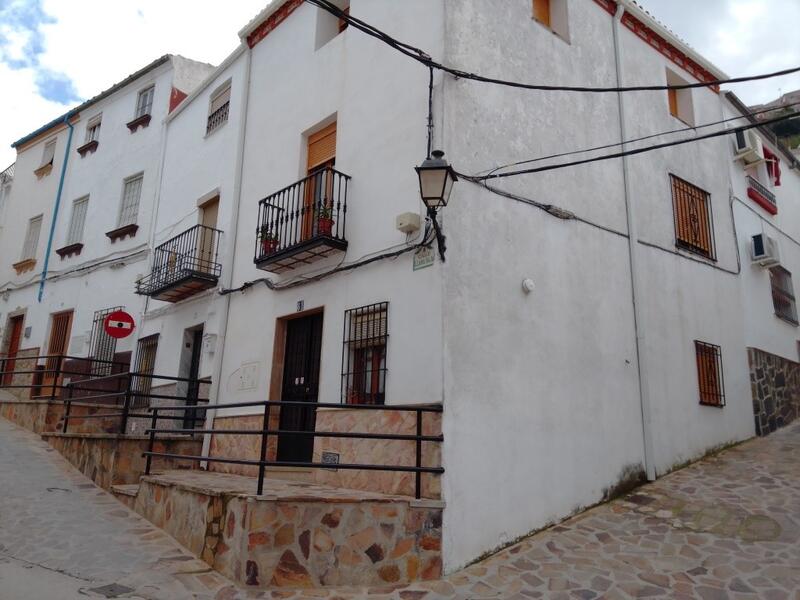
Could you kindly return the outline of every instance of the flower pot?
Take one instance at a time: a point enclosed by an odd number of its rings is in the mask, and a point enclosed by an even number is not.
[[[269,255],[274,253],[277,251],[279,244],[279,239],[261,239],[262,255]]]
[[[331,236],[334,222],[332,218],[320,217],[318,220],[318,234],[325,236]]]

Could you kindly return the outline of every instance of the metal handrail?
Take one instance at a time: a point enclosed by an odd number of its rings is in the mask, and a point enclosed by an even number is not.
[[[773,205],[777,207],[777,199],[774,193],[756,179],[748,175],[747,178],[748,185],[755,190],[761,195],[769,202]]]
[[[258,470],[257,495],[263,494],[266,467],[297,467],[301,468],[407,472],[415,474],[415,498],[421,498],[421,474],[442,475],[445,469],[440,466],[422,466],[422,443],[444,443],[443,435],[423,435],[422,415],[426,413],[443,413],[442,404],[402,405],[378,405],[314,403],[295,401],[260,401],[208,406],[203,408],[218,410],[232,408],[261,407],[263,411],[262,429],[251,430],[206,428],[201,429],[171,428],[159,429],[160,420],[176,420],[175,415],[159,415],[159,411],[183,411],[184,415],[197,407],[177,406],[152,406],[151,426],[144,431],[149,437],[148,450],[141,455],[146,458],[145,474],[150,474],[152,459],[158,457],[178,460],[199,461],[256,466]],[[295,435],[316,438],[358,439],[388,441],[407,441],[415,443],[415,465],[397,465],[362,463],[339,463],[335,464],[295,461],[267,460],[268,437],[272,435]],[[275,407],[300,407],[308,409],[326,408],[344,410],[378,410],[416,413],[416,430],[414,434],[321,431],[297,431],[270,428],[271,409]],[[207,435],[243,435],[260,437],[260,460],[230,457],[190,456],[153,451],[158,434],[179,434],[188,432]],[[190,418],[194,422],[200,419]]]

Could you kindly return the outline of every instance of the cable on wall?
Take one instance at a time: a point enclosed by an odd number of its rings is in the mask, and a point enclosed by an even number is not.
[[[769,73],[688,84],[648,86],[608,87],[568,86],[532,84],[489,77],[447,66],[435,61],[423,50],[398,40],[379,29],[359,19],[344,11],[328,0],[304,0],[334,15],[356,29],[379,40],[405,55],[430,68],[446,72],[458,78],[514,88],[541,91],[558,91],[584,93],[609,93],[674,90],[715,87],[720,85],[762,80],[800,72],[800,66]]]

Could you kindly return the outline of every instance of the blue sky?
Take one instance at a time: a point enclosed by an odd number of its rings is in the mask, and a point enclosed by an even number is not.
[[[193,59],[219,64],[238,43],[237,31],[265,6],[268,0],[234,0],[223,5],[212,0],[0,0],[0,90],[0,112],[5,118],[0,121],[0,170],[15,159],[9,144],[56,117],[75,104],[102,91],[165,53],[181,54]],[[800,0],[639,0],[640,4],[711,61],[732,76],[768,72],[800,64]],[[780,93],[800,89],[800,76],[740,85],[733,88],[747,103],[756,104],[777,98]],[[569,0],[573,6],[590,0]],[[406,0],[369,0],[399,3]],[[530,0],[501,0],[526,3]]]

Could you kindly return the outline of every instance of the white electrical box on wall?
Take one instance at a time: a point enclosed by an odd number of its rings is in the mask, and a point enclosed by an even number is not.
[[[419,230],[421,225],[421,219],[418,213],[407,212],[401,214],[396,217],[396,228],[403,233],[410,234]]]

